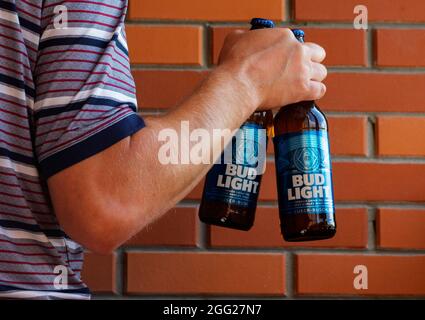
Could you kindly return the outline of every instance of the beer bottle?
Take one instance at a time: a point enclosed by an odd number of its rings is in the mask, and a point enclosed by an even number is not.
[[[324,239],[333,237],[336,232],[335,212],[333,194],[332,176],[327,119],[314,101],[305,101],[286,106],[281,108],[274,118],[274,145],[280,221],[283,238],[287,241],[303,241]],[[292,31],[299,41],[304,42],[304,31],[297,29]]]
[[[273,116],[271,111],[260,111],[253,113],[250,117],[240,128],[221,156],[219,163],[214,164],[206,177],[199,213],[199,217],[202,222],[215,225],[247,231],[253,226],[257,202],[263,170],[263,165],[266,158],[267,130],[271,129]],[[274,22],[265,19],[255,18],[251,22],[251,30],[263,28],[274,28]],[[231,155],[231,161],[226,161],[225,156],[226,152]]]

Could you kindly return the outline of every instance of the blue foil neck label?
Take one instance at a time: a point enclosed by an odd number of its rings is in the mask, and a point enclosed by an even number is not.
[[[260,125],[253,123],[247,123],[242,126],[233,141],[233,143],[229,143],[226,152],[231,153],[231,161],[225,161],[224,152],[219,161],[211,168],[206,177],[203,199],[210,201],[216,201],[249,208],[255,208],[257,202],[263,167],[261,166],[265,161],[265,152],[266,148],[260,144],[266,143],[265,131]]]
[[[334,210],[334,206],[332,180],[332,176],[328,135],[326,131],[309,130],[295,133],[289,133],[274,137],[275,157],[277,175],[277,181],[279,204],[281,214],[326,214],[333,216]]]

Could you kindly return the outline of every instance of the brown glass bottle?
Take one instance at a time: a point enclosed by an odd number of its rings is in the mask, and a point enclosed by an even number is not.
[[[270,111],[256,112],[241,126],[240,133],[245,137],[237,140],[234,136],[233,144],[227,147],[231,148],[232,158],[231,163],[225,163],[223,154],[219,163],[214,165],[208,173],[206,177],[202,199],[199,211],[199,217],[202,222],[215,225],[246,231],[250,229],[253,225],[255,217],[256,206],[260,189],[262,175],[260,163],[264,163],[266,155],[266,146],[260,144],[267,144],[267,132],[270,128],[272,124],[272,114]],[[236,161],[238,151],[242,151],[240,155],[253,153],[260,160],[253,165]]]
[[[275,158],[280,218],[282,235],[286,241],[305,241],[331,238],[336,234],[335,212],[333,194],[331,163],[329,150],[328,127],[327,119],[314,101],[306,101],[289,105],[281,108],[274,118],[274,134]],[[303,41],[304,33],[300,30],[293,30],[299,41]]]
[[[258,170],[258,162],[255,166],[256,168],[253,172],[253,166],[247,163],[242,163],[236,161],[238,150],[242,150],[245,155],[252,153],[259,159],[259,162],[265,162],[266,152],[265,153],[266,146],[262,150],[260,143],[267,144],[268,135],[262,135],[261,139],[258,133],[262,130],[268,132],[272,127],[272,121],[273,117],[272,112],[268,111],[256,112],[242,125],[239,134],[243,135],[243,139],[233,140],[233,146],[231,151],[232,155],[232,163],[224,163],[224,152],[219,163],[214,165],[208,173],[206,177],[203,194],[199,211],[199,217],[202,222],[225,227],[247,231],[253,226],[255,215],[256,207],[262,176]],[[251,22],[251,30],[265,28],[273,28],[274,24],[272,21],[255,17]],[[238,190],[240,186],[244,186],[248,187],[243,190]],[[256,171],[257,174],[248,174]],[[260,154],[260,150],[265,151]]]

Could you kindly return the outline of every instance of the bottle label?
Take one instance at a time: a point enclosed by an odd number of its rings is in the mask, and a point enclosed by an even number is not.
[[[265,146],[267,139],[265,131],[260,125],[252,123],[248,123],[243,125],[229,144],[221,156],[220,160],[215,164],[207,174],[203,198],[208,201],[218,201],[243,207],[252,208],[256,207],[264,162],[265,162]],[[231,161],[225,161],[225,154],[231,154]]]
[[[277,180],[279,199],[279,205],[283,214],[315,214],[324,213],[332,216],[334,208],[332,181],[332,176],[328,135],[326,131],[309,130],[296,133],[289,133],[274,137],[275,157],[277,176]]]

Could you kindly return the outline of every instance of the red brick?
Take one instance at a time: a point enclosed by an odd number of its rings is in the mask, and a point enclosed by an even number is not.
[[[201,199],[205,181],[204,177],[198,184],[185,198],[189,200],[197,200]]]
[[[85,253],[84,262],[82,273],[82,277],[83,281],[87,284],[91,291],[99,293],[115,293],[116,289],[116,282],[115,278],[116,270],[115,268],[116,264],[116,254],[102,255],[88,252]]]
[[[424,67],[425,65],[425,56],[417,53],[421,52],[425,52],[425,29],[391,29],[380,29],[376,31],[377,52],[376,57],[376,62],[378,66],[413,67],[411,66]]]
[[[325,248],[329,247],[342,248],[367,248],[367,228],[368,221],[366,209],[359,208],[355,209],[338,208],[336,213],[337,229],[336,235],[331,239],[319,241],[295,242],[285,242],[281,236],[279,215],[278,208],[273,208],[257,207],[256,216],[254,227],[248,232],[234,230],[226,228],[212,226],[210,232],[210,242],[212,247],[252,247],[256,248],[267,247],[310,247]]]
[[[412,163],[379,163],[375,162],[369,163],[337,162],[333,162],[333,174],[335,201],[412,201],[421,202],[425,201],[425,191],[423,183],[425,180],[425,165]],[[268,162],[266,172],[263,177],[260,189],[259,200],[272,201],[277,200],[277,193],[275,171],[275,167],[273,162]],[[202,194],[203,186],[203,181],[186,197],[189,199],[200,199]]]
[[[133,70],[133,75],[136,83],[137,91],[137,97],[140,108],[170,108],[175,106],[189,96],[205,77],[208,72],[200,71],[177,71],[157,70],[153,71],[149,70]]]
[[[331,153],[335,155],[350,155],[365,156],[367,151],[367,146],[366,127],[367,121],[366,117],[328,117],[329,127],[330,143]]]
[[[354,11],[355,6],[360,5],[365,5],[368,10],[368,17],[369,21],[389,21],[412,22],[425,22],[425,16],[423,13],[425,10],[425,2],[422,0],[412,0],[408,1],[402,0],[372,0],[364,0],[359,2],[358,0],[322,0],[319,5],[315,1],[307,0],[295,0],[295,19],[301,21],[343,21],[352,22],[355,16]]]
[[[377,216],[377,234],[378,246],[381,248],[409,249],[425,249],[425,210],[383,208],[379,208]]]
[[[395,112],[425,112],[425,104],[425,74],[395,74],[379,72],[375,73],[365,73],[330,73],[325,82],[327,86],[327,92],[325,96],[319,103],[322,109],[336,111],[358,111]]]
[[[197,214],[197,208],[174,208],[152,224],[147,227],[127,242],[127,245],[159,246],[197,246],[197,225],[198,221]]]
[[[129,15],[130,19],[150,19],[173,20],[196,20],[219,21],[245,21],[249,22],[252,17],[259,16],[277,20],[284,20],[285,14],[284,1],[280,0],[268,0],[266,6],[256,0],[234,0],[230,1],[224,0],[207,1],[191,0],[181,0],[177,1],[173,0],[130,0]]]
[[[402,163],[398,164],[370,163],[358,163],[341,162],[333,164],[335,198],[339,201],[416,201],[420,202],[425,200],[425,191],[424,187],[425,175],[425,165],[421,164],[412,164]]]
[[[417,156],[421,157],[425,156],[425,117],[401,117],[383,116],[379,118],[378,116],[376,130],[377,138],[378,154],[384,156]]]
[[[315,42],[324,47],[327,53],[325,64],[329,66],[343,65],[350,66],[362,66],[366,65],[365,32],[352,29],[337,29],[315,28],[302,28],[306,33],[306,41]],[[213,63],[217,63],[220,51],[224,42],[226,35],[233,30],[240,29],[244,29],[241,27],[214,27],[212,30],[212,49]]]
[[[140,253],[132,252],[127,254],[127,293],[132,294],[180,294],[237,295],[266,295],[281,296],[285,294],[285,256],[280,254],[228,253],[191,253],[185,252],[163,253]]]
[[[353,295],[425,295],[425,274],[423,271],[425,267],[425,255],[407,256],[349,255],[340,255],[334,254],[323,255],[299,254],[296,258],[296,270],[297,274],[296,285],[296,293],[304,295],[330,294]],[[355,290],[353,284],[354,279],[358,274],[353,273],[355,265],[363,265],[367,267],[368,273],[368,290]]]
[[[202,65],[202,27],[192,26],[167,26],[153,25],[149,26],[145,25],[127,25],[126,30],[129,47],[130,59],[132,63],[141,64],[171,64],[194,65]]]

